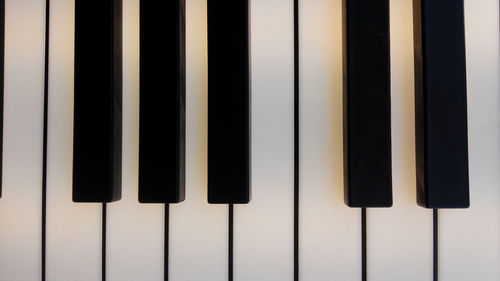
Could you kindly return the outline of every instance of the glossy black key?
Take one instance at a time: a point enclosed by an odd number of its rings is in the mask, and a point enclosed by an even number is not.
[[[417,186],[417,197],[419,205],[429,208],[467,208],[469,204],[467,101],[464,13],[463,0],[414,0],[415,71],[416,134]]]
[[[208,160],[208,203],[248,203],[250,199],[250,193],[251,177],[250,172],[251,164],[250,123],[251,119],[250,110],[250,48],[249,33],[250,29],[249,6],[249,0],[208,0]]]
[[[74,119],[73,202],[109,202],[119,200],[121,196],[121,163],[122,141],[122,0],[75,0],[75,66]]]
[[[140,0],[140,136],[139,159],[139,201],[143,203],[177,203],[183,201],[185,197],[185,0],[158,1],[154,0]]]
[[[0,0],[0,198],[2,195],[2,189],[3,167],[3,125],[4,117],[3,119],[4,111],[4,57],[5,51],[4,53],[5,45],[5,0]]]
[[[344,86],[343,90],[344,118],[344,165],[345,203],[351,207],[392,207],[391,137],[390,71],[389,1],[390,0],[343,0]]]

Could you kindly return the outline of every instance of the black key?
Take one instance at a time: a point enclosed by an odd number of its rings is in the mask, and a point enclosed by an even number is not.
[[[177,203],[183,201],[185,197],[185,0],[158,1],[154,0],[140,0],[140,137],[139,160],[139,201],[143,203]]]
[[[73,189],[73,202],[109,202],[119,200],[121,196],[122,111],[122,0],[75,0],[75,55],[74,132]]]
[[[2,195],[2,189],[3,167],[3,125],[4,117],[3,119],[4,111],[4,60],[5,38],[5,0],[0,0],[0,198]]]
[[[467,121],[466,57],[465,50],[464,11],[463,0],[414,0],[415,74],[416,131],[417,189],[418,205],[429,208],[469,208],[468,144]]]
[[[249,39],[250,25],[248,0],[208,0],[208,160],[208,203],[248,203],[250,199],[251,162],[250,125],[251,118],[250,109],[250,43]]]
[[[343,96],[344,110],[344,155],[345,203],[351,207],[392,207],[391,137],[390,71],[389,0],[343,0],[344,54],[344,91]]]

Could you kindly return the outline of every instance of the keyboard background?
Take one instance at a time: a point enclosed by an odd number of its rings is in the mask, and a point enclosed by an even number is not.
[[[301,89],[301,281],[360,280],[360,210],[347,208],[343,203],[342,170],[342,71],[341,0],[301,0]],[[248,205],[235,207],[235,281],[290,281],[293,273],[293,154],[293,6],[291,0],[252,0],[253,201]],[[440,211],[440,276],[443,281],[500,281],[500,87],[499,0],[465,0],[468,80],[471,209]],[[6,0],[5,125],[3,197],[0,201],[0,280],[11,281],[40,280],[41,199],[43,88],[44,0]],[[412,0],[391,0],[392,98],[394,208],[368,211],[369,281],[426,281],[432,278],[432,212],[416,206],[415,191]],[[48,164],[47,281],[100,281],[100,204],[73,204],[71,198],[74,4],[73,0],[52,0]],[[170,276],[172,281],[226,281],[227,269],[227,206],[208,206],[206,199],[207,76],[206,39],[206,4],[204,0],[187,0],[187,201],[171,208],[171,237]],[[146,281],[163,280],[163,205],[139,205],[137,199],[139,80],[139,0],[124,0],[124,58],[123,199],[108,206],[108,264],[107,279],[111,281]]]

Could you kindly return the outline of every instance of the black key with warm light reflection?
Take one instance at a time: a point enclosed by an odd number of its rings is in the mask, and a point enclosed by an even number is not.
[[[343,0],[344,54],[344,157],[345,203],[351,207],[392,207],[391,137],[390,70],[389,0]]]
[[[73,198],[74,202],[109,202],[119,200],[121,196],[121,164],[122,142],[122,0],[75,0],[75,64],[74,121]]]
[[[463,0],[414,0],[415,69],[416,125],[417,193],[418,204],[428,208],[469,208],[468,146],[466,64],[464,18],[464,7]]]
[[[251,159],[250,148],[250,50],[249,33],[250,29],[249,0],[208,0],[208,142],[208,203],[248,203],[250,199],[250,163]]]
[[[185,197],[185,0],[171,0],[167,1],[141,0],[140,5],[140,135],[139,158],[139,201],[143,203],[177,203],[183,201]]]

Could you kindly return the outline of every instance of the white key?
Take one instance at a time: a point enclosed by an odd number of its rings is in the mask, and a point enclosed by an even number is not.
[[[170,279],[177,281],[227,280],[227,250],[228,216],[227,205],[208,205],[207,200],[207,60],[207,19],[206,0],[189,0],[186,4],[186,44],[187,83],[186,104],[187,115],[186,126],[186,202],[171,206],[170,243]]]
[[[49,98],[48,141],[47,224],[47,280],[56,281],[62,281],[73,280],[77,281],[92,280],[100,280],[101,256],[101,204],[77,204],[72,202],[73,109],[74,75],[74,1],[68,0],[51,0],[51,10]]]
[[[471,207],[467,210],[452,210],[440,211],[440,272],[440,280],[447,281],[459,281],[470,280],[493,281],[500,280],[500,223],[500,177],[498,172],[500,168],[500,112],[499,108],[500,100],[500,55],[498,22],[499,24],[499,2],[495,0],[476,1],[466,0],[465,5],[468,86],[469,122],[469,162]]]
[[[280,281],[293,280],[293,112],[293,1],[287,0],[270,1],[269,0],[251,1],[252,45],[251,49],[252,67],[252,201],[247,205],[235,205],[234,254],[234,280],[241,281],[267,280]]]
[[[3,196],[0,200],[0,271],[2,280],[16,281],[39,280],[41,272],[41,192],[42,136],[43,99],[44,31],[44,1],[12,0],[6,2],[5,89],[3,186]]]
[[[393,195],[394,207],[387,209],[368,209],[368,278],[372,281],[398,281],[402,280],[413,281],[432,280],[432,211],[417,206],[416,199],[415,142],[413,49],[413,18],[412,0],[397,0],[391,2],[391,82],[392,122]]]
[[[123,6],[123,90],[123,121],[122,200],[108,205],[108,238],[107,242],[108,256],[107,278],[111,281],[132,281],[141,280],[146,281],[163,280],[164,210],[164,205],[154,204],[138,204],[138,151],[139,129],[139,0],[123,0]]]
[[[341,0],[313,0],[300,2],[301,62],[301,176],[300,187],[301,255],[301,280],[308,281],[349,280],[361,280],[361,262],[360,209],[349,209],[343,202],[343,158],[342,93],[342,17]]]

